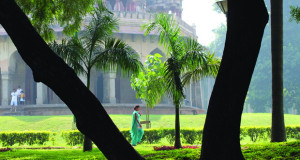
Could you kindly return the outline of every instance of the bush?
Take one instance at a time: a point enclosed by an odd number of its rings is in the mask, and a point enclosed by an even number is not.
[[[120,131],[129,143],[130,141],[131,143],[131,138],[130,129],[121,129]]]
[[[181,129],[181,131],[180,131],[182,135],[182,136],[186,142],[186,143],[190,144],[194,144],[195,142],[198,138],[200,134],[199,131],[201,130],[197,129],[199,130],[193,129]]]
[[[0,140],[3,146],[7,147],[12,146],[15,144],[20,144],[18,145],[26,144],[30,145],[37,144],[43,145],[45,142],[50,141],[50,138],[51,136],[56,134],[56,133],[45,131],[25,131],[21,132],[0,132]],[[51,139],[53,139],[52,137]]]
[[[65,131],[61,133],[62,137],[64,138],[68,145],[74,146],[79,144],[83,144],[84,139],[84,135],[80,132],[77,130],[73,130],[71,131]]]
[[[162,137],[161,129],[146,129],[145,128],[144,133],[142,141],[145,141],[150,144],[159,142]]]
[[[300,139],[300,126],[287,126],[286,128],[286,132],[287,138],[291,138]]]
[[[173,144],[175,141],[175,129],[162,129],[162,137],[165,137],[170,144]]]
[[[247,133],[248,136],[250,137],[251,141],[255,142],[259,139],[265,138],[267,134],[268,128],[271,128],[269,127],[245,127],[245,129]]]

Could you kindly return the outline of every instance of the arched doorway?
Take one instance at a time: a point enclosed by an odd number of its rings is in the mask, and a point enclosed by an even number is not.
[[[32,71],[28,65],[26,65],[22,58],[20,56],[18,52],[16,50],[11,56],[9,62],[9,72],[10,72],[12,76],[11,80],[12,86],[13,87],[8,89],[10,90],[17,89],[19,86],[24,90],[26,99],[26,104],[36,104],[36,83],[33,78]]]

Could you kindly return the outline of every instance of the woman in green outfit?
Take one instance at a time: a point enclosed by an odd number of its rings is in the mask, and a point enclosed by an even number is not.
[[[134,107],[134,111],[132,115],[132,120],[130,134],[131,132],[131,143],[133,146],[137,146],[135,145],[140,144],[141,140],[143,136],[144,132],[141,125],[140,120],[140,115],[139,110],[140,112],[140,107],[141,106],[137,105]]]

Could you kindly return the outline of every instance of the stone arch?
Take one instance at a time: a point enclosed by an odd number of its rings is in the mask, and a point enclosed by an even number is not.
[[[155,55],[153,54],[158,53],[163,56],[162,59],[162,61],[165,61],[166,60],[166,56],[164,52],[163,54],[163,51],[158,48],[155,48],[155,49],[151,51],[149,55]]]
[[[33,78],[32,71],[28,65],[26,64],[25,63],[17,51],[15,51],[10,57],[9,61],[9,65],[8,69],[11,76],[11,87],[13,87],[8,89],[10,90],[15,89],[19,86],[24,90],[26,98],[26,104],[36,104],[36,83]]]

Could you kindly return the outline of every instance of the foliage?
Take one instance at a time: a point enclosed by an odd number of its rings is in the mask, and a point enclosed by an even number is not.
[[[159,142],[161,140],[162,136],[161,129],[146,129],[144,130],[144,134],[142,140],[143,141],[145,141],[150,144]]]
[[[41,145],[48,141],[50,141],[50,137],[54,135],[55,133],[47,131],[20,131],[16,132],[10,131],[12,132],[0,132],[0,141],[2,144],[2,145],[7,147],[12,146],[15,144],[17,144],[21,145],[26,144],[30,145],[37,144]]]
[[[265,136],[269,135],[267,131],[269,131],[267,130],[271,128],[269,127],[263,127],[252,126],[248,127],[244,127],[240,129],[243,130],[241,135],[242,135],[243,138],[245,135],[245,134],[250,137],[250,138],[252,142],[256,142],[259,138],[265,138]]]
[[[54,42],[49,45],[53,50],[55,52],[63,58],[70,67],[72,67],[77,74],[85,74],[89,80],[92,67],[98,70],[109,71],[121,68],[124,71],[128,73],[137,73],[142,66],[139,60],[139,55],[129,46],[121,40],[112,38],[113,31],[117,29],[118,23],[111,12],[105,8],[101,1],[93,12],[92,18],[89,24],[85,28],[79,36],[77,34],[73,36],[70,40],[63,39],[61,44]]]
[[[181,129],[181,132],[182,136],[186,142],[186,143],[191,144],[195,144],[196,141],[201,142],[202,140],[202,135],[203,131],[199,129],[191,128],[189,129]]]
[[[162,136],[163,134],[167,140],[170,144],[173,144],[175,140],[175,130],[174,129],[170,129],[166,128],[161,131],[162,132]]]
[[[87,159],[91,160],[100,159],[106,159],[103,155],[99,150],[95,148],[90,152],[84,152],[80,149],[73,148],[71,149],[59,149],[43,150],[37,149],[33,150],[25,149],[15,149],[11,152],[2,152],[0,155],[0,159],[29,159],[33,160],[48,159],[54,160],[59,159],[71,159],[69,160],[78,159]],[[294,141],[292,142],[274,143],[252,144],[242,145],[242,152],[246,160],[247,159],[300,159],[300,141]],[[165,159],[174,160],[184,160],[188,159],[191,160],[195,160],[199,159],[200,155],[200,149],[182,149],[162,151],[155,151],[152,145],[146,144],[142,144],[135,147],[136,150],[147,160],[161,160]]]
[[[130,129],[121,129],[120,131],[129,143],[130,141],[131,143],[131,138]]]
[[[94,7],[95,0],[87,0],[83,1],[79,0],[63,0],[65,1],[57,0],[16,0],[17,3],[23,11],[28,17],[35,28],[46,41],[50,41],[54,39],[54,31],[53,27],[58,25],[63,28],[63,32],[67,35],[72,35],[80,29],[83,19],[87,14],[91,12]]]
[[[244,148],[242,151],[245,159],[299,159],[300,157],[300,141],[294,141],[294,142],[274,143],[259,144],[258,146],[257,144],[251,145],[247,145],[241,147]]]
[[[164,90],[165,88],[163,80],[164,67],[164,63],[162,63],[161,58],[162,57],[160,54],[156,53],[156,54],[147,56],[147,60],[145,62],[145,69],[136,74],[132,74],[131,79],[131,86],[136,92],[136,96],[146,102],[147,106],[148,106],[152,108],[156,105],[154,104],[160,103],[160,102],[163,97]]]
[[[189,82],[194,76],[193,80],[198,80],[203,77],[208,76],[216,76],[218,69],[218,63],[215,68],[214,65],[208,65],[208,62],[216,62],[214,61],[207,61],[208,56],[204,53],[204,47],[198,43],[195,39],[191,38],[187,38],[182,36],[180,26],[176,22],[173,16],[166,14],[162,13],[157,15],[156,13],[154,21],[143,25],[141,29],[145,30],[145,35],[149,35],[152,31],[156,31],[159,35],[159,42],[164,48],[167,53],[168,58],[164,64],[164,76],[163,76],[166,87],[165,86],[165,91],[172,100],[176,110],[175,127],[176,135],[180,135],[180,131],[179,129],[180,125],[179,120],[179,110],[181,103],[185,96],[183,90],[185,83]],[[175,136],[175,147],[180,148],[181,144],[179,136]],[[182,79],[185,72],[192,72],[188,78]],[[213,55],[211,58],[213,59]]]
[[[73,146],[78,145],[83,143],[84,139],[84,135],[80,132],[76,130],[72,130],[70,131],[65,131],[61,133],[61,135],[67,143],[69,145]]]

